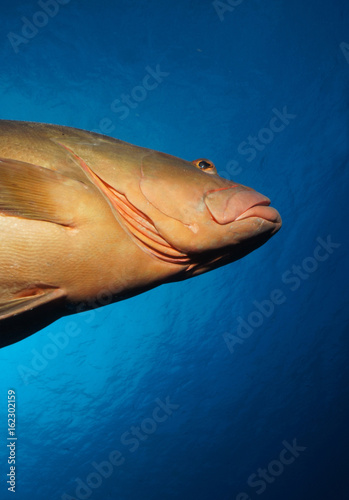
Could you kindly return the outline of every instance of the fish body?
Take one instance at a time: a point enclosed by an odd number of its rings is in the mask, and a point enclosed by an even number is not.
[[[191,162],[94,133],[67,127],[44,124],[0,120],[0,346],[11,344],[27,336],[62,316],[127,298],[166,282],[189,278],[238,259],[261,245],[280,229],[282,223],[278,212],[269,206],[270,200],[252,189],[221,178],[210,160],[202,159]]]

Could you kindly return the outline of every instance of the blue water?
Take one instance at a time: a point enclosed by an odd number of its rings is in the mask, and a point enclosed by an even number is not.
[[[1,27],[0,118],[63,124],[102,132],[127,141],[189,159],[212,158],[221,174],[268,195],[283,217],[283,229],[261,248],[240,261],[189,281],[166,285],[130,300],[59,321],[22,342],[0,350],[0,498],[67,500],[90,498],[94,500],[254,500],[260,497],[270,500],[348,499],[349,398],[348,337],[348,174],[349,5],[347,1],[302,0],[248,0],[225,3],[197,0],[171,2],[122,0],[44,3],[29,1],[2,4]],[[7,490],[7,390],[17,391],[16,495]],[[143,82],[150,69],[161,75],[152,89],[144,90]],[[129,104],[119,104],[123,94],[133,96]],[[44,18],[42,5],[52,13]],[[284,121],[272,119],[281,113]]]

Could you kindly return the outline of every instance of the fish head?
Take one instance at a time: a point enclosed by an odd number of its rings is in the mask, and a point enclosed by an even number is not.
[[[153,152],[142,157],[141,173],[139,185],[142,200],[141,207],[135,199],[136,204],[154,225],[156,230],[173,252],[177,251],[180,258],[176,259],[175,252],[168,262],[189,263],[187,269],[193,274],[198,274],[241,258],[264,243],[281,228],[281,218],[277,210],[271,207],[269,198],[248,187],[220,177],[213,163],[205,158],[189,162],[163,153]]]

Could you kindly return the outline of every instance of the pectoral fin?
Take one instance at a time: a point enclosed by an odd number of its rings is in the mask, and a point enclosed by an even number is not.
[[[65,176],[55,171],[35,165],[15,160],[0,157],[0,213],[28,219],[46,221],[67,226],[74,226],[76,222],[76,215],[81,204],[89,206],[93,192],[91,186]]]
[[[30,295],[0,302],[0,318],[1,322],[0,331],[0,348],[13,344],[21,340],[46,327],[54,321],[65,315],[65,292],[60,289],[54,289],[31,289],[22,293],[34,293],[37,295]]]
[[[13,317],[43,305],[53,303],[64,300],[66,296],[65,292],[60,289],[43,289],[38,288],[34,289],[30,289],[21,293],[25,293],[28,295],[0,302],[0,320]]]

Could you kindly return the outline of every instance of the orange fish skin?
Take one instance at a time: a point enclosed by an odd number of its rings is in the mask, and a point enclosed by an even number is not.
[[[11,344],[56,320],[60,316],[103,305],[135,295],[166,282],[185,279],[238,259],[261,245],[281,228],[281,219],[277,211],[269,206],[270,200],[252,189],[221,178],[209,160],[190,162],[101,135],[61,126],[0,120],[0,230],[1,234],[0,265],[0,346]]]

